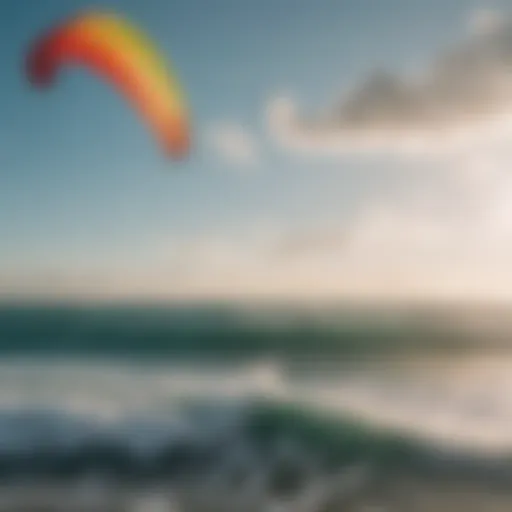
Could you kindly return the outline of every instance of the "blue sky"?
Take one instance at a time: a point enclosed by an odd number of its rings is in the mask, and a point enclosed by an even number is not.
[[[193,152],[186,164],[165,161],[143,125],[125,103],[110,87],[82,69],[68,69],[53,90],[42,93],[32,90],[23,76],[23,56],[30,41],[51,24],[91,4],[80,0],[3,1],[0,23],[0,57],[3,62],[0,131],[0,279],[13,294],[38,278],[51,294],[55,284],[78,279],[73,292],[82,293],[78,276],[116,276],[117,282],[129,282],[135,273],[141,278],[156,268],[172,273],[172,259],[185,243],[209,259],[208,247],[226,244],[233,259],[233,246],[254,243],[250,237],[273,231],[298,234],[343,228],[374,198],[393,194],[416,179],[403,168],[425,166],[421,159],[411,163],[374,152],[366,154],[317,155],[291,151],[276,142],[265,121],[266,106],[279,94],[292,94],[305,112],[326,108],[374,70],[384,69],[394,73],[419,69],[463,36],[468,14],[486,3],[460,0],[268,0],[256,1],[214,0],[125,0],[95,3],[96,7],[113,8],[138,23],[170,58],[184,86],[193,114]],[[175,283],[170,277],[163,288],[172,291]],[[243,140],[233,143],[229,134],[234,132]],[[241,158],[232,144],[243,146]],[[123,291],[137,295],[137,286]],[[504,8],[495,1],[490,8]],[[151,294],[151,283],[143,288]]]

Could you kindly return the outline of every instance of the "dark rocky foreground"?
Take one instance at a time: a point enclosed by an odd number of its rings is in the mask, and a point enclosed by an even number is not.
[[[96,477],[72,482],[38,482],[32,481],[4,483],[0,488],[0,512],[207,512],[510,512],[512,508],[512,489],[477,481],[451,478],[446,479],[404,474],[372,475],[364,465],[352,467],[340,474],[311,480],[301,484],[286,478],[269,481],[266,474],[254,475],[245,481],[213,474],[206,478],[177,482],[140,483],[114,482]]]

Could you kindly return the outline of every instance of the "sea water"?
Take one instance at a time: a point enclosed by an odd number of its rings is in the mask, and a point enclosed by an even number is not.
[[[512,510],[512,462],[508,462],[512,446],[512,353],[507,345],[511,331],[506,314],[490,311],[373,308],[361,310],[338,305],[317,307],[203,306],[21,306],[5,305],[0,312],[0,511],[205,511],[317,511],[374,510],[434,512]]]

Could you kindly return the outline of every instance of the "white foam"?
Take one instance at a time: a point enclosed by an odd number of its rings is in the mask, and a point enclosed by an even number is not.
[[[237,419],[229,416],[230,410],[220,406],[225,398],[243,401],[248,397],[262,396],[277,401],[292,401],[342,414],[348,412],[378,425],[404,429],[421,436],[490,453],[512,449],[512,355],[485,355],[435,361],[419,360],[403,361],[393,366],[378,363],[349,369],[341,367],[336,374],[324,372],[309,377],[287,373],[283,367],[273,361],[250,365],[179,365],[60,361],[6,361],[0,364],[0,442],[8,438],[9,425],[2,423],[2,410],[56,410],[81,416],[88,420],[107,425],[127,417],[172,419],[172,427],[168,422],[159,432],[153,423],[138,424],[129,435],[140,434],[141,438],[159,439],[169,434],[197,431],[197,435],[203,435],[206,431],[221,430]],[[196,397],[212,405],[208,417],[195,418],[195,423],[180,423],[174,413],[184,400]]]

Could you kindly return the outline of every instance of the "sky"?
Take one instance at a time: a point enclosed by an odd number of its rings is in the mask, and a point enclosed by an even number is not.
[[[0,107],[0,297],[70,297],[104,299],[146,298],[277,297],[297,298],[334,297],[397,299],[512,299],[512,98],[512,4],[506,1],[414,0],[122,0],[91,3],[81,0],[3,1],[0,22],[0,57],[2,64]],[[56,22],[89,7],[115,10],[140,26],[168,58],[185,91],[192,118],[192,152],[185,162],[168,161],[159,151],[146,128],[119,94],[84,68],[66,68],[51,91],[34,91],[24,77],[24,57],[31,40]]]

